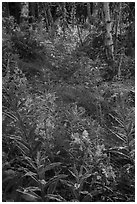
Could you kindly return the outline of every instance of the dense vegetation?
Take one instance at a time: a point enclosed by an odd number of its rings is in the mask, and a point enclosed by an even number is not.
[[[135,67],[135,4],[126,2],[100,3],[68,3],[57,3],[52,2],[44,3],[36,3],[6,2],[2,4],[3,9],[2,74],[2,154],[2,197],[4,202],[69,202],[127,202],[135,201],[135,121],[134,117],[135,109],[135,93],[134,89]]]

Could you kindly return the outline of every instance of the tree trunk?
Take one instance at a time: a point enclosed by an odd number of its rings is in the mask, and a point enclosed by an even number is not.
[[[114,28],[114,57],[117,57],[117,48],[118,50],[117,44],[118,38],[119,24],[121,13],[120,4],[118,4],[120,3],[116,4],[114,18],[114,23],[115,21]]]
[[[44,14],[45,21],[47,30],[49,30],[49,29],[53,24],[53,18],[51,13],[50,4],[47,2],[43,2],[42,5],[42,7]]]
[[[121,24],[122,10],[122,5],[120,1],[119,6],[119,13],[118,26],[120,33],[120,37],[121,35]],[[118,68],[118,79],[120,79],[121,75],[121,67],[123,55],[123,53],[124,52],[120,51],[120,60]]]
[[[99,8],[97,7],[99,7],[99,3],[94,2],[94,4],[93,2],[91,6],[91,2],[88,2],[87,4],[87,8],[88,20],[91,25],[95,25],[95,23],[98,17],[97,18]]]
[[[93,18],[92,20],[91,10],[91,6],[89,1],[87,4],[87,11],[89,23],[92,24]]]
[[[9,17],[9,3],[7,2],[2,2],[2,17]]]
[[[29,2],[29,16],[31,17],[29,21],[31,23],[35,22],[35,19],[39,18],[38,17],[38,6],[36,2]]]
[[[105,17],[106,29],[106,37],[105,42],[107,53],[107,57],[113,61],[114,59],[114,48],[112,34],[112,24],[110,16],[109,6],[109,2],[104,2],[103,4]]]
[[[22,8],[22,3],[20,2],[8,2],[8,14],[9,16],[13,16],[18,24],[20,23],[21,12]]]
[[[50,7],[50,3],[48,3],[47,6],[47,12],[48,16],[49,26],[52,26],[53,24],[53,20]]]
[[[22,4],[21,11],[21,22],[23,22],[28,21],[29,17],[28,19],[29,15],[29,3],[27,2],[23,3],[22,1],[22,3],[21,6]]]

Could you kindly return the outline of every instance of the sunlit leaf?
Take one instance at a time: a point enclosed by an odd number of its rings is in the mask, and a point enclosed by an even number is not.
[[[12,119],[16,121],[18,121],[18,118],[16,116],[9,112],[3,112],[3,114],[4,114]]]
[[[55,200],[57,202],[66,202],[66,201],[62,196],[58,195],[51,194],[47,194],[45,197],[50,199],[51,200]]]
[[[42,199],[40,198],[42,197],[40,197],[36,194],[33,192],[25,192],[25,189],[23,192],[19,190],[16,190],[22,194],[23,195],[21,195],[24,200],[25,198],[25,201],[30,202],[36,202]]]

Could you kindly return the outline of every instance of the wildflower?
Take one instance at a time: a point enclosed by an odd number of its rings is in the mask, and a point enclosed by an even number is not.
[[[74,143],[81,144],[81,142],[80,138],[75,138],[75,139]]]
[[[105,146],[104,148],[104,144],[100,145],[97,145],[96,150],[96,156],[99,156],[97,157],[102,156],[102,150],[104,150]]]
[[[73,135],[72,133],[72,138],[74,141],[73,142],[77,144],[81,144],[81,140],[79,136],[79,133],[74,133]]]
[[[54,126],[50,118],[47,118],[46,122],[46,126],[49,127],[55,128],[54,127]]]
[[[103,171],[103,172],[107,178],[111,178],[115,179],[116,176],[112,168],[112,166],[108,166],[102,169]]]
[[[101,176],[97,176],[97,180],[101,180]]]
[[[74,189],[79,189],[80,185],[81,184],[75,183],[74,187],[76,188]]]
[[[82,138],[84,141],[89,143],[90,142],[89,135],[87,131],[88,130],[84,130],[82,134]]]
[[[84,130],[82,134],[83,137],[88,138],[88,134],[87,130]]]

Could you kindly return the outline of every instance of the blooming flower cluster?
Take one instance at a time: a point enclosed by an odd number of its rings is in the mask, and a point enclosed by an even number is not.
[[[73,142],[73,143],[78,144],[82,144],[83,142],[86,143],[90,143],[89,132],[88,134],[87,130],[85,130],[81,133],[83,134],[80,134],[77,132],[71,135]]]

